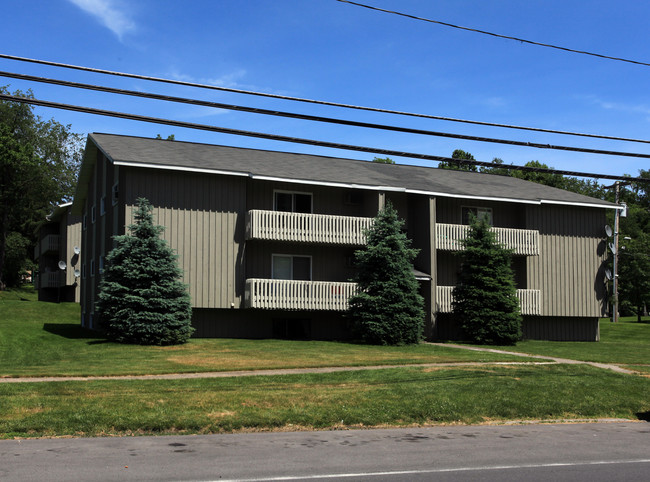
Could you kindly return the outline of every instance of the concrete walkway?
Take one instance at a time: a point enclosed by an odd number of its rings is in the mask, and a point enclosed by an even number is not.
[[[505,362],[461,362],[394,365],[359,366],[304,368],[282,369],[246,370],[215,372],[179,373],[152,375],[95,376],[41,377],[0,377],[0,383],[20,383],[111,380],[160,380],[210,378],[225,378],[249,376],[262,376],[328,373],[351,371],[374,370],[409,367],[432,368],[473,367],[480,366],[526,365],[575,364],[582,364],[610,370],[623,374],[637,374],[637,372],[623,368],[617,365],[575,360],[516,352],[471,346],[442,343],[427,343],[433,346],[450,347],[467,350],[512,355],[547,361]]]
[[[598,368],[611,370],[618,373],[629,374],[636,374],[637,372],[623,368],[618,365],[576,360],[523,353],[479,347],[472,347],[463,345],[435,343],[429,343],[432,345],[437,346],[452,347],[466,350],[487,352],[501,354],[506,354],[548,360],[560,364],[584,364],[596,367]]]

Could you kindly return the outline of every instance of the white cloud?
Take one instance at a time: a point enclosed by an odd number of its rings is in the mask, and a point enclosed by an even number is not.
[[[640,104],[630,103],[614,102],[608,101],[593,96],[587,98],[592,103],[606,110],[611,110],[628,113],[640,113],[644,115],[650,115],[650,106],[646,104],[638,103]]]
[[[68,0],[72,3],[91,15],[95,17],[105,26],[114,33],[121,41],[125,33],[133,31],[136,27],[134,21],[130,18],[129,13],[123,8],[123,4],[119,3],[114,0]]]

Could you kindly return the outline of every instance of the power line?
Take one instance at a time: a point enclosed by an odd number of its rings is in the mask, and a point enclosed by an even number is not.
[[[650,154],[635,153],[618,151],[613,151],[567,146],[562,146],[529,142],[466,135],[373,123],[362,122],[329,117],[317,116],[257,108],[171,96],[88,84],[0,71],[0,76],[77,88],[165,101],[247,112],[251,113],[291,118],[319,122],[366,128],[439,137],[526,147],[596,154],[650,159]]]
[[[126,113],[53,102],[49,101],[3,94],[0,93],[0,100],[17,102],[39,106],[131,120],[228,134],[266,139],[270,140],[361,152],[450,163],[502,168],[527,172],[538,172],[580,177],[587,177],[601,179],[620,180],[638,182],[650,182],[650,179],[638,177],[617,176],[605,174],[589,173],[524,166],[510,165],[496,165],[490,162],[471,160],[461,160],[447,157],[353,145],[308,139],[214,126]]]
[[[616,57],[575,49],[549,44],[528,40],[511,36],[504,35],[482,30],[466,27],[404,13],[372,6],[348,0],[337,0],[337,1],[368,9],[401,16],[417,20],[441,25],[454,28],[504,39],[512,40],[533,45],[556,49],[568,52],[586,55],[606,59],[630,63],[645,66],[650,66],[650,63],[623,58]]]
[[[0,58],[76,70],[115,76],[198,88],[270,98],[322,105],[374,112],[437,120],[493,127],[575,136],[629,142],[650,143],[650,140],[646,140],[613,136],[566,131],[514,125],[463,119],[402,111],[363,106],[296,97],[245,90],[192,82],[121,72],[49,61],[16,56],[0,53]]]

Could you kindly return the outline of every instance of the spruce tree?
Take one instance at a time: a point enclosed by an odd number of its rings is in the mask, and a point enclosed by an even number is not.
[[[511,251],[504,248],[499,244],[486,219],[478,219],[473,216],[470,227],[469,235],[464,241],[465,250],[460,253],[462,260],[459,282],[453,291],[453,308],[454,316],[461,325],[465,338],[474,343],[483,344],[515,344],[521,337],[521,322],[519,305],[511,262]]]
[[[164,228],[153,223],[152,206],[145,198],[139,198],[134,216],[135,223],[129,226],[130,234],[114,237],[115,247],[107,256],[102,280],[99,288],[98,303],[96,309],[100,322],[108,337],[118,342],[151,345],[163,345],[180,344],[186,342],[194,330],[191,326],[191,309],[190,298],[185,286],[180,281],[182,273],[177,264],[177,257],[164,239],[159,238]]]
[[[388,201],[385,208],[380,211],[373,224],[366,232],[367,244],[365,248],[355,253],[357,273],[354,279],[358,286],[358,293],[350,298],[348,316],[352,321],[355,333],[364,342],[373,344],[392,345],[417,343],[422,340],[424,321],[423,299],[418,292],[418,284],[413,273],[413,261],[418,253],[417,249],[410,248],[410,241],[401,230],[403,224],[396,211]]]

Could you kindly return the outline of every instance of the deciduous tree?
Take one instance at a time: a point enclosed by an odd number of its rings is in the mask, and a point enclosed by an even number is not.
[[[18,271],[23,269],[36,242],[35,228],[56,205],[71,199],[82,154],[81,137],[71,132],[69,127],[52,120],[44,121],[33,112],[33,107],[20,102],[0,101],[0,289],[4,289],[7,283],[16,283],[20,278]],[[12,252],[11,264],[5,263],[8,247]],[[26,94],[16,91],[13,95],[17,96],[32,97],[31,91]],[[2,94],[10,93],[5,87],[0,87]],[[23,259],[17,261],[17,256]]]

